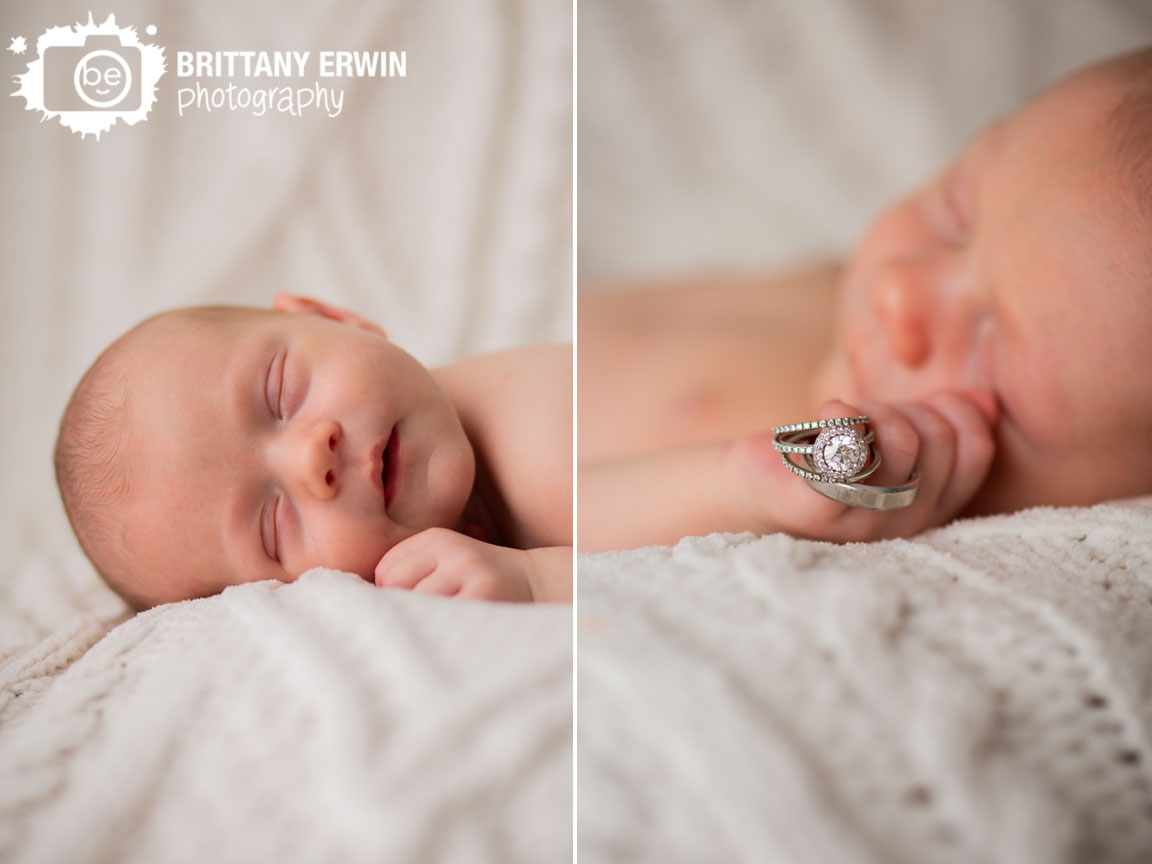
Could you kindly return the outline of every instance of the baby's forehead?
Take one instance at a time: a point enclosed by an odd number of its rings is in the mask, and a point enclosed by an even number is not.
[[[153,378],[162,367],[176,379],[206,380],[213,359],[234,349],[243,340],[279,324],[286,316],[276,311],[239,307],[195,307],[164,313],[143,322],[121,338],[117,353],[121,373],[131,386],[137,386],[146,379]]]
[[[192,338],[199,336],[207,337],[223,332],[233,331],[281,320],[284,314],[272,310],[249,307],[213,306],[180,308],[162,313],[144,321],[126,335],[126,339],[138,335],[140,342],[150,342],[148,350],[156,350],[155,340],[177,335]]]
[[[1131,189],[1136,184],[1142,193],[1152,189],[1152,174],[1148,171],[1152,163],[1152,49],[1092,67],[1052,87],[1045,96],[1051,101],[1061,104],[1079,103],[1085,106],[1082,116],[1085,120],[1077,133],[1096,142],[1095,154],[1103,159],[1102,169],[1122,176],[1125,188]],[[1132,184],[1140,175],[1142,182]]]
[[[126,394],[123,422],[129,433],[136,436],[165,428],[164,419],[179,416],[186,420],[198,410],[202,416],[206,406],[200,403],[218,397],[233,358],[250,334],[257,335],[277,313],[245,308],[196,308],[166,313],[144,322],[123,337],[124,345],[117,347],[117,371]]]

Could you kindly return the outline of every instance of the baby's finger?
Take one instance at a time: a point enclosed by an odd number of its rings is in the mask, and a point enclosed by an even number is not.
[[[990,468],[995,452],[993,425],[996,415],[963,394],[952,392],[933,394],[924,400],[949,422],[954,431],[955,451],[950,477],[937,505],[942,521],[949,520],[962,510],[982,485]]]
[[[939,502],[952,477],[955,458],[956,433],[948,419],[929,405],[921,403],[899,404],[899,411],[915,430],[920,447],[915,458],[915,466],[920,476],[920,486],[916,502],[900,512],[898,532],[912,533],[942,521],[939,510]],[[908,478],[906,474],[899,483],[905,483]]]
[[[419,554],[431,548],[437,548],[457,537],[457,533],[445,528],[434,527],[421,530],[411,534],[396,542],[386,555],[390,555],[396,560],[411,554]]]
[[[817,494],[807,486],[805,480],[788,469],[773,446],[774,435],[765,433],[748,436],[737,443],[738,482],[745,476],[766,478],[768,482],[764,489],[755,483],[750,484],[749,497],[746,505],[753,513],[762,502],[772,524],[796,535],[824,536],[825,532],[820,528],[834,523],[842,517],[845,511],[845,505]],[[837,400],[822,405],[818,414],[819,419],[856,415],[861,413]],[[790,459],[797,467],[808,470],[804,456],[790,455]]]
[[[443,544],[452,540],[455,532],[440,528],[429,528],[409,535],[398,542],[387,551],[375,569],[375,581],[378,586],[389,587],[411,587],[410,578],[404,578],[409,569],[427,565],[436,561],[438,549],[443,548]],[[382,579],[400,580],[404,584],[384,586]],[[416,574],[416,579],[430,571],[426,569]],[[394,570],[395,574],[390,577],[384,575]]]
[[[450,597],[455,596],[460,592],[461,582],[459,575],[443,570],[436,570],[422,579],[412,587],[413,593],[418,593]]]
[[[385,554],[375,569],[374,580],[377,586],[392,588],[411,589],[422,579],[432,572],[436,565],[436,557],[421,549],[406,549],[402,543],[395,546]]]
[[[498,580],[490,578],[473,578],[462,585],[456,596],[466,599],[500,600]]]
[[[920,435],[916,427],[902,411],[891,405],[881,403],[865,402],[859,406],[859,413],[870,417],[870,427],[875,434],[874,446],[881,456],[881,463],[877,472],[864,482],[880,486],[898,486],[907,482],[917,462],[921,446]]]

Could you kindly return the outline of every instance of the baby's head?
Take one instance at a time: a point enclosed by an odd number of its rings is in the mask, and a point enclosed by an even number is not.
[[[997,461],[970,512],[1000,512],[1036,504],[1081,504],[1152,491],[1152,168],[1152,49],[1087,69],[1044,92],[1014,114],[987,127],[938,178],[883,213],[861,240],[845,275],[838,355],[821,379],[821,396],[899,402],[945,388],[990,390],[1000,406]]]
[[[475,466],[472,449],[451,401],[430,372],[387,339],[381,329],[348,312],[299,298],[278,297],[274,309],[194,308],[166,313],[143,322],[111,345],[84,375],[64,413],[56,450],[57,477],[65,507],[82,547],[109,585],[137,608],[216,593],[231,584],[269,579],[290,581],[315,565],[345,570],[370,579],[382,555],[399,541],[428,527],[456,525],[472,490]]]

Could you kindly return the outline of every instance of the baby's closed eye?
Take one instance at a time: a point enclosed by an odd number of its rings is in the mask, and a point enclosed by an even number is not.
[[[283,408],[284,402],[283,396],[287,350],[281,350],[274,355],[266,373],[265,388],[265,397],[269,410],[274,418],[285,419]]]
[[[260,520],[260,532],[262,545],[268,558],[278,563],[280,562],[279,543],[276,516],[283,497],[278,495],[274,498],[269,500],[262,509]]]

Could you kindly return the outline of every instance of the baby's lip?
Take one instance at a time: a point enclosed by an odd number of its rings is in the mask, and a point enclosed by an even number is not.
[[[399,482],[400,464],[400,446],[398,438],[398,429],[394,426],[387,442],[384,453],[387,462],[383,484],[383,490],[386,511],[390,507],[395,497]]]
[[[388,437],[381,440],[373,447],[369,467],[372,482],[383,499],[386,511],[395,497],[400,464],[398,434],[396,427],[392,428]]]
[[[386,500],[383,475],[384,460],[390,436],[379,440],[372,449],[368,465],[371,481],[382,498]]]

